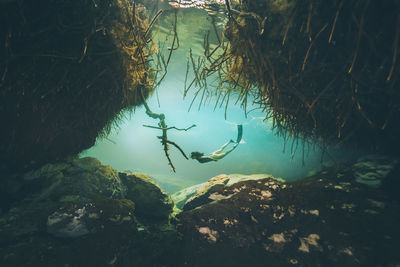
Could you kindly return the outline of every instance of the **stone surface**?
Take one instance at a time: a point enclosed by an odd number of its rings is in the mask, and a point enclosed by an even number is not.
[[[82,159],[74,158],[64,162],[60,162],[53,164],[47,164],[37,170],[29,172],[24,175],[24,180],[33,184],[41,184],[40,193],[35,197],[44,199],[49,198],[57,200],[68,195],[74,195],[78,196],[82,202],[94,192],[99,193],[107,197],[118,198],[124,198],[126,195],[126,186],[123,185],[116,170],[106,165],[102,165],[100,161],[94,158],[87,157]],[[39,179],[41,181],[35,181]]]
[[[157,184],[144,174],[121,174],[109,166],[104,165],[94,158],[73,158],[53,164],[47,164],[37,170],[25,174],[19,181],[23,184],[18,188],[30,188],[30,190],[18,190],[14,193],[19,195],[19,200],[11,203],[9,208],[0,213],[0,266],[162,266],[173,257],[177,242],[176,229],[167,221],[172,211],[173,203]],[[164,245],[169,243],[176,245],[169,247]]]
[[[254,174],[252,175],[234,174],[227,175],[225,174],[215,176],[206,182],[198,186],[197,192],[189,197],[184,197],[182,196],[185,192],[192,193],[192,191],[184,190],[176,194],[181,196],[182,199],[187,199],[183,206],[183,210],[189,210],[211,202],[217,200],[226,199],[231,196],[223,196],[214,192],[216,189],[221,188],[235,184],[241,182],[251,180],[256,180],[268,178],[268,177],[276,179],[277,181],[284,182],[284,180],[280,178],[275,178],[268,174]]]
[[[289,183],[281,183],[272,178],[244,181],[228,186],[214,188],[208,196],[218,196],[217,200],[190,210],[186,210],[179,214],[179,231],[182,236],[184,252],[182,262],[189,266],[400,266],[398,247],[400,240],[400,229],[397,224],[400,219],[400,203],[388,195],[385,188],[358,182],[359,174],[368,172],[378,177],[386,167],[378,167],[394,161],[388,158],[382,159],[361,158],[355,163],[342,166],[330,166],[303,180]],[[385,176],[380,176],[381,183],[385,184]]]
[[[79,159],[73,158],[52,165],[48,165],[24,175],[13,188],[20,198],[0,213],[0,266],[7,266],[293,266],[398,266],[400,262],[398,247],[400,240],[400,229],[397,225],[400,218],[400,206],[398,198],[399,164],[395,164],[396,160],[385,157],[370,156],[342,166],[331,165],[303,180],[287,183],[267,175],[220,175],[201,185],[195,186],[178,194],[181,200],[187,199],[190,194],[198,194],[198,199],[203,197],[203,202],[198,202],[194,208],[178,213],[177,228],[169,222],[173,208],[173,202],[148,175],[137,173],[120,173],[92,158]],[[368,177],[380,177],[380,187],[357,181],[360,173],[369,173]],[[388,169],[391,165],[389,172],[383,176],[383,171]]]
[[[59,237],[77,237],[90,233],[86,225],[83,220],[87,213],[85,207],[79,209],[73,210],[69,212],[62,212],[56,211],[48,216],[47,225],[48,233],[52,234]]]
[[[187,201],[190,198],[194,195],[195,195],[197,191],[203,184],[199,184],[186,188],[185,188],[171,195],[171,197],[174,203],[178,209],[182,209],[184,205]]]
[[[142,217],[146,219],[152,219],[150,220],[158,219],[167,220],[171,214],[173,210],[174,205],[172,200],[170,196],[164,192],[164,190],[153,180],[148,175],[141,173],[135,173],[123,172],[119,174],[121,178],[127,187],[127,198],[131,199],[136,205],[136,211],[137,215]]]
[[[380,187],[384,178],[392,171],[398,162],[398,160],[385,157],[385,156],[374,155],[370,155],[365,157],[360,158],[352,167],[354,174],[355,179],[357,183],[365,184],[371,187],[376,188]]]

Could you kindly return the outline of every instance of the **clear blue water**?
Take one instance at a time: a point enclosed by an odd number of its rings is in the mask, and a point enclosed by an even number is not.
[[[224,116],[225,108],[219,106],[214,110],[215,99],[210,99],[199,110],[199,98],[195,101],[192,109],[188,111],[196,88],[191,88],[187,97],[183,100],[183,95],[186,67],[190,47],[194,56],[203,54],[203,39],[206,32],[211,30],[210,41],[216,45],[216,39],[212,29],[211,18],[205,10],[191,8],[189,9],[179,9],[177,27],[180,44],[179,49],[173,52],[166,78],[157,89],[160,107],[155,93],[146,101],[154,113],[165,113],[167,125],[183,128],[196,124],[198,126],[186,132],[170,130],[168,134],[169,139],[177,143],[185,151],[188,156],[194,151],[209,153],[214,151],[231,139],[235,140],[237,135],[237,124],[243,124],[243,141],[231,154],[219,161],[201,164],[194,160],[185,160],[177,149],[171,146],[170,155],[176,169],[176,174],[172,171],[164,154],[163,148],[156,136],[161,135],[160,130],[143,127],[143,125],[152,125],[157,126],[158,121],[147,116],[144,107],[139,107],[133,112],[127,112],[118,128],[114,129],[107,139],[99,139],[94,147],[81,153],[80,157],[89,156],[96,157],[104,163],[110,165],[120,171],[126,170],[143,172],[149,174],[163,186],[165,190],[171,193],[187,186],[204,182],[216,175],[223,173],[231,174],[236,173],[246,174],[267,173],[290,181],[304,177],[312,170],[320,168],[321,150],[311,148],[306,151],[303,166],[302,161],[303,154],[300,147],[292,156],[289,143],[287,150],[283,152],[284,140],[276,135],[271,129],[271,122],[262,120],[266,115],[259,110],[253,111],[246,117],[242,108],[238,105],[234,105],[235,101],[230,101],[226,120]],[[154,40],[166,54],[173,38],[173,12],[165,12],[153,29]],[[345,153],[333,151],[334,159],[339,160]],[[224,22],[216,18],[218,28],[221,32]],[[247,110],[258,108],[249,101]],[[326,160],[333,160],[327,156]]]

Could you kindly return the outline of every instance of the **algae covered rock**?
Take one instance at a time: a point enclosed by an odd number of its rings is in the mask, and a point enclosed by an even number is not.
[[[23,178],[27,186],[31,186],[31,192],[21,195],[22,199],[15,207],[11,209],[14,214],[10,217],[21,219],[20,224],[28,223],[32,226],[37,225],[36,230],[41,227],[35,223],[42,224],[47,221],[48,232],[56,236],[75,237],[90,233],[90,219],[98,219],[102,216],[108,216],[105,221],[116,216],[123,217],[133,215],[134,205],[131,200],[125,199],[126,193],[126,188],[122,183],[116,171],[109,166],[103,165],[95,158],[73,158],[68,160],[52,164],[47,164],[37,170],[31,171],[25,174]]]
[[[163,189],[152,179],[148,175],[141,173],[137,173],[121,172],[120,175],[121,179],[127,187],[127,198],[132,200],[136,206],[136,215],[148,219],[168,219],[172,212],[173,208],[173,202],[169,195],[165,193]]]
[[[0,213],[0,266],[7,266],[161,266],[170,260],[177,246],[169,247],[163,244],[173,244],[177,242],[176,229],[168,223],[168,219],[172,204],[165,193],[161,194],[161,190],[148,176],[142,175],[138,178],[128,178],[109,166],[103,165],[95,158],[71,158],[52,164],[47,164],[39,169],[28,172],[21,178],[22,188],[30,187],[30,191],[16,192],[20,194],[19,199],[10,204],[10,208]],[[160,212],[163,220],[157,219],[152,221],[135,211],[135,205],[145,211],[149,202],[149,213]],[[135,196],[141,189],[151,201],[140,202],[145,195]],[[164,204],[163,208],[156,207],[159,204]],[[121,180],[120,175],[126,178]],[[125,186],[124,181],[129,181]],[[137,206],[135,200],[139,201]]]
[[[213,200],[208,200],[211,190],[222,187],[227,183],[229,179],[227,175],[226,174],[222,174],[212,178],[201,186],[196,192],[196,194],[189,198],[185,204],[183,208],[185,210],[192,209],[208,202],[210,202]]]
[[[47,232],[57,237],[76,238],[91,233],[96,233],[103,230],[107,226],[111,225],[130,224],[135,227],[136,222],[134,216],[134,203],[130,200],[125,199],[119,200],[108,198],[99,195],[94,197],[91,201],[82,205],[71,205],[71,203],[61,206],[47,218]]]
[[[381,155],[369,155],[359,159],[352,167],[354,174],[356,182],[367,185],[371,187],[379,187],[383,184],[381,183],[394,168],[399,161],[396,159],[389,158]]]
[[[66,201],[73,198],[83,202],[87,199],[94,193],[101,194],[107,197],[118,198],[124,198],[126,195],[126,188],[121,181],[116,170],[109,166],[101,164],[100,161],[94,158],[87,157],[82,159],[76,158],[72,158],[69,160],[52,164],[47,164],[37,170],[31,171],[24,175],[24,180],[31,184],[41,184],[42,188],[36,197],[39,199],[52,199],[58,201]]]
[[[373,266],[395,266],[400,264],[397,246],[400,241],[400,231],[397,226],[400,218],[400,203],[390,198],[383,187],[374,187],[357,181],[358,173],[363,170],[374,173],[378,177],[383,168],[375,167],[373,171],[370,165],[377,166],[386,165],[396,160],[380,157],[360,158],[356,163],[349,163],[341,166],[335,165],[323,169],[314,175],[303,180],[287,183],[281,183],[272,178],[242,181],[229,186],[215,188],[210,195],[219,196],[219,200],[208,203],[191,210],[185,210],[178,215],[180,222],[178,230],[182,236],[183,261],[189,266]],[[387,178],[382,176],[382,182],[384,185]]]
[[[197,191],[203,184],[199,184],[186,188],[185,188],[171,195],[171,197],[174,203],[178,209],[182,209],[185,204],[191,197],[195,195]]]
[[[237,183],[250,180],[256,180],[268,178],[276,179],[276,181],[284,182],[284,180],[280,178],[275,178],[268,174],[255,174],[251,175],[235,174],[225,175],[227,174],[222,174],[214,177],[209,180],[203,184],[199,186],[195,194],[192,195],[186,202],[183,207],[183,210],[190,210],[213,201],[230,198],[232,195],[221,195],[215,191],[218,189],[225,187],[230,186]]]

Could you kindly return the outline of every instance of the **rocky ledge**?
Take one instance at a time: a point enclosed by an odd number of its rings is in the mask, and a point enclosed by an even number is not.
[[[109,166],[103,165],[95,158],[73,158],[58,163],[45,165],[37,170],[29,172],[19,179],[13,178],[12,191],[21,198],[10,204],[0,215],[0,266],[149,266],[166,264],[173,254],[174,246],[165,248],[164,244],[177,242],[176,231],[170,222],[173,217],[173,203],[170,197],[147,175],[139,173],[119,172]]]
[[[398,187],[398,161],[378,156],[369,156],[361,159],[353,164],[341,167],[331,166],[303,180],[290,183],[285,183],[272,177],[243,181],[229,185],[229,175],[217,176],[198,188],[197,192],[183,206],[183,212],[179,214],[180,223],[178,228],[183,238],[183,262],[188,266],[400,266],[400,255],[398,254],[400,209],[399,202],[388,193],[388,188]]]
[[[0,213],[0,266],[274,266],[400,266],[400,257],[398,253],[400,209],[398,189],[400,169],[398,160],[377,156],[369,156],[352,163],[327,167],[311,176],[295,182],[286,182],[266,174],[251,175],[221,174],[200,185],[193,186],[176,193],[171,198],[148,175],[140,173],[119,172],[93,158],[73,158],[45,166],[19,177],[11,177],[3,180],[3,192],[12,193],[15,197],[3,204]],[[174,209],[173,198],[182,211]]]

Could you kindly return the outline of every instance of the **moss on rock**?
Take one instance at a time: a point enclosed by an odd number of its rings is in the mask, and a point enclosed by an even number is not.
[[[169,195],[165,193],[163,189],[152,179],[148,175],[141,173],[129,173],[125,172],[119,174],[122,180],[127,187],[127,194],[126,198],[131,199],[135,203],[136,207],[136,212],[137,216],[141,216],[143,218],[152,220],[156,219],[167,220],[171,214],[173,210],[174,205],[172,200]]]
[[[337,165],[325,168],[314,175],[302,180],[282,184],[271,178],[242,181],[226,187],[220,187],[213,190],[213,195],[217,194],[224,197],[191,210],[184,211],[178,215],[180,222],[178,230],[182,236],[183,247],[181,264],[191,266],[325,266],[396,266],[400,261],[397,246],[400,239],[400,231],[398,226],[400,203],[389,198],[383,186],[376,188],[357,182],[358,173],[375,173],[374,177],[380,177],[383,183],[389,178],[382,170],[382,166],[393,171],[399,165],[395,159],[380,157],[371,157],[340,166]]]
[[[127,187],[123,182],[127,179],[121,178],[117,171],[93,158],[72,159],[46,165],[39,169],[28,172],[20,179],[12,179],[22,184],[19,188],[30,187],[27,191],[16,190],[17,199],[9,204],[9,208],[2,207],[0,214],[0,266],[167,266],[175,266],[171,263],[176,259],[176,253],[179,248],[176,230],[167,219],[172,210],[170,205],[160,207],[156,206],[168,200],[161,190],[147,175],[137,175],[142,178],[130,178]],[[152,219],[148,216],[145,218],[134,210],[136,205],[143,210],[148,209]],[[135,197],[140,190],[144,190],[145,196]],[[153,198],[147,202],[139,202],[146,198]],[[156,212],[160,212],[162,220],[157,216]],[[138,204],[134,203],[137,198]]]

